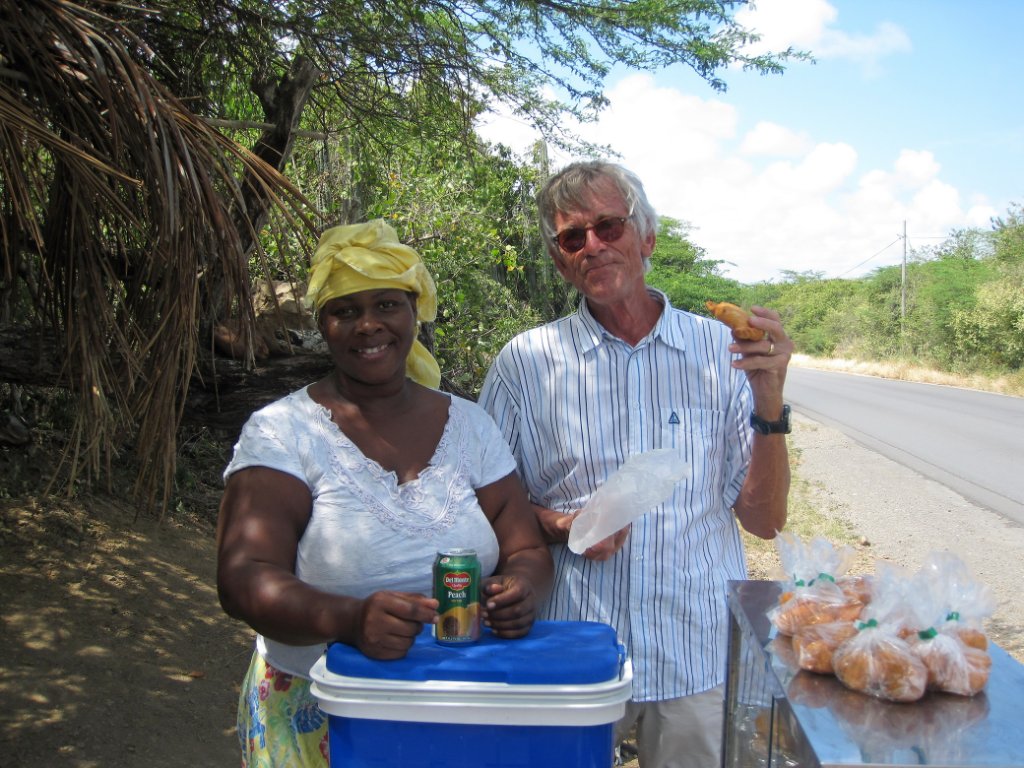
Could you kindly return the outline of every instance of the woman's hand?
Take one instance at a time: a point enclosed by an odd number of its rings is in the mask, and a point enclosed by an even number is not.
[[[481,603],[483,623],[491,629],[497,637],[516,638],[527,635],[536,617],[536,598],[533,586],[529,579],[520,575],[497,575],[483,579],[482,592],[483,598]]]
[[[438,601],[419,594],[393,591],[381,591],[372,594],[363,601],[359,622],[353,644],[367,657],[382,660],[403,659],[426,624],[436,623]]]

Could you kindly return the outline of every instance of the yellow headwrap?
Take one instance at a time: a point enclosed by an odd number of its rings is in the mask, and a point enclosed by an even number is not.
[[[399,241],[395,231],[381,219],[364,223],[340,226],[329,229],[322,234],[311,262],[309,282],[305,302],[319,310],[328,300],[366,290],[393,288],[416,294],[417,321],[430,322],[436,318],[437,298],[435,283],[415,250]],[[416,339],[407,359],[407,376],[424,385],[436,389],[440,384],[439,365],[422,344]]]

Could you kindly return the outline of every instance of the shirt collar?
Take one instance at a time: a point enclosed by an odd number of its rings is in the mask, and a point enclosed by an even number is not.
[[[657,339],[681,351],[685,349],[684,337],[676,323],[671,322],[672,306],[666,293],[647,285],[647,292],[662,305],[663,309],[655,325],[649,333],[637,346],[642,346]],[[620,341],[607,331],[591,313],[585,299],[583,299],[575,316],[575,320],[586,352],[595,348],[605,341]]]

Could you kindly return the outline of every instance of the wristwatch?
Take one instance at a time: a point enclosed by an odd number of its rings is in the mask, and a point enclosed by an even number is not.
[[[750,420],[751,427],[757,432],[764,435],[771,434],[788,434],[791,432],[790,413],[790,405],[783,405],[781,418],[777,421],[767,421],[759,417],[755,413],[751,413]]]

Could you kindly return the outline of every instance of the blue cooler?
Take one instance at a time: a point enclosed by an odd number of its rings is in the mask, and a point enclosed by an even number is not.
[[[613,723],[621,717],[631,694],[631,668],[611,626],[593,622],[536,622],[527,638],[501,640],[485,629],[478,643],[452,646],[436,644],[430,626],[418,637],[405,659],[390,661],[371,660],[352,647],[338,643],[331,645],[312,670],[312,690],[328,719],[331,764],[337,768],[609,768],[613,761]]]

